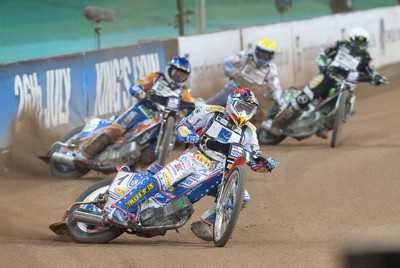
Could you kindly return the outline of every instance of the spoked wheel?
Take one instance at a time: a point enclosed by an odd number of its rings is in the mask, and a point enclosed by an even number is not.
[[[114,226],[100,227],[96,226],[86,223],[76,221],[73,214],[73,211],[78,208],[100,212],[101,212],[101,208],[93,204],[82,204],[82,205],[74,207],[70,212],[67,219],[67,224],[70,236],[75,241],[79,243],[105,243],[110,241],[118,237],[125,232],[124,230]],[[86,190],[76,201],[81,202],[94,201],[97,196],[106,192],[112,182],[112,178],[101,181],[93,185]]]
[[[171,116],[169,116],[166,121],[161,139],[160,146],[158,149],[158,151],[156,163],[162,166],[164,166],[169,153],[171,150],[173,145],[171,141],[172,141],[174,126],[175,128],[175,118]]]
[[[52,174],[53,175],[57,177],[64,178],[68,178],[73,179],[78,178],[86,174],[86,173],[90,170],[86,168],[74,167],[67,166],[56,162],[51,159],[50,160],[50,170]],[[81,127],[76,128],[70,132],[63,138],[62,143],[66,143],[70,140],[75,138],[79,135],[83,128],[83,126],[79,126]],[[73,153],[71,151],[67,152],[63,151],[65,149],[60,145],[56,145],[53,152],[60,152],[64,154],[69,154]]]
[[[232,171],[229,177],[225,183],[222,190],[219,194],[216,204],[216,214],[214,226],[214,244],[218,247],[222,247],[226,245],[230,238],[233,232],[237,222],[242,206],[242,202],[245,190],[245,182],[246,178],[244,169],[240,166],[236,166]]]
[[[344,90],[341,95],[339,100],[339,104],[334,117],[333,127],[333,131],[331,141],[331,147],[333,148],[337,146],[341,130],[345,122],[346,118],[346,109],[347,105],[349,105],[350,96],[350,92],[348,90]]]

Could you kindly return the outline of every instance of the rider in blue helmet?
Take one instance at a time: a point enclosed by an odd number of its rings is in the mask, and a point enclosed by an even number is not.
[[[178,56],[174,56],[170,61],[166,68],[165,73],[164,73],[167,79],[171,82],[178,83],[182,83],[186,81],[188,77],[191,72],[191,66],[188,60],[184,58]]]
[[[162,91],[168,88],[172,90],[179,91],[183,102],[194,102],[187,87],[183,84],[188,78],[191,72],[191,66],[188,60],[182,57],[174,56],[168,63],[165,69],[164,73],[160,72],[155,72],[147,75],[143,78],[135,82],[129,89],[130,94],[138,99],[138,102],[133,106],[124,112],[117,116],[112,125],[108,126],[91,140],[85,147],[81,148],[81,153],[75,157],[75,162],[79,165],[85,167],[90,165],[92,161],[91,160],[107,147],[111,142],[116,140],[122,136],[127,130],[138,125],[141,122],[147,120],[149,116],[148,111],[156,109],[151,105],[143,101],[148,91]]]

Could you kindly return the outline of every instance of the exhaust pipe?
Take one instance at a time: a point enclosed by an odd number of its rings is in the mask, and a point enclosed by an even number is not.
[[[54,152],[51,156],[51,158],[54,162],[67,166],[74,168],[76,168],[78,167],[74,161],[76,159],[72,156],[69,156],[58,152]]]
[[[74,217],[77,222],[82,222],[90,224],[101,227],[105,227],[109,225],[103,214],[100,213],[95,211],[78,208],[72,212]]]

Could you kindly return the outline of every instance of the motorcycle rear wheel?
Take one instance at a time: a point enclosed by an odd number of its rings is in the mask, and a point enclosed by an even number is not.
[[[166,120],[162,137],[159,137],[162,139],[159,146],[158,151],[156,163],[162,166],[166,165],[166,160],[173,145],[174,144],[171,144],[172,137],[175,125],[175,118],[171,116],[169,116]]]
[[[226,245],[230,238],[234,230],[241,211],[244,193],[245,191],[245,184],[246,178],[244,169],[240,166],[236,166],[232,171],[229,177],[225,183],[221,192],[219,193],[216,204],[216,214],[213,233],[214,235],[214,245],[218,247],[222,247]]]
[[[101,209],[91,204],[87,204],[85,205],[75,206],[70,212],[67,219],[67,224],[71,238],[76,242],[81,243],[89,243],[93,244],[106,243],[118,237],[124,233],[124,230],[114,226],[100,227],[81,222],[77,222],[74,217],[72,212],[79,207],[84,209],[101,211]],[[95,199],[100,193],[104,193],[108,189],[111,184],[113,179],[109,178],[100,181],[90,187],[80,195],[76,201],[78,202],[87,201],[91,201]]]
[[[346,110],[348,105],[351,105],[349,104],[350,96],[350,92],[346,90],[344,90],[340,98],[338,108],[335,114],[333,125],[333,130],[330,147],[331,145],[332,149],[338,145],[339,136],[341,132],[341,130],[345,122],[346,116]]]
[[[69,179],[74,179],[79,178],[89,172],[89,169],[85,168],[81,168],[79,167],[75,168],[63,165],[56,162],[51,159],[50,160],[50,164],[49,162],[51,174],[57,177]],[[62,140],[63,143],[65,143],[71,139],[76,138],[82,130],[84,126],[80,126],[71,131],[67,134],[66,134]],[[56,145],[53,151],[54,152],[58,152],[62,149],[62,145]]]

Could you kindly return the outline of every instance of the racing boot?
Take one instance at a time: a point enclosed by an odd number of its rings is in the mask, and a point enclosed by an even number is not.
[[[269,130],[270,133],[276,136],[278,136],[282,135],[282,129],[289,125],[301,115],[301,113],[300,109],[295,109],[293,105],[290,104],[283,110],[277,114]]]
[[[75,163],[82,167],[87,167],[91,165],[92,159],[102,152],[112,141],[116,139],[123,134],[124,130],[123,128],[119,126],[114,124],[114,125],[107,127],[96,137],[80,152],[75,156]]]
[[[205,222],[199,220],[192,223],[190,228],[191,230],[196,236],[205,241],[213,241],[213,235],[210,229],[210,225]]]
[[[317,136],[323,139],[327,139],[328,137],[328,129],[324,128],[320,130],[316,133]]]
[[[210,227],[214,225],[215,219],[216,214],[215,207],[213,207],[202,214],[199,220],[196,221],[191,224],[191,230],[196,236],[205,241],[213,241],[213,234]]]
[[[215,206],[202,214],[199,220],[196,221],[191,224],[191,230],[196,236],[205,241],[213,241],[213,234],[211,231],[211,227],[214,225],[216,214]],[[247,191],[246,189],[243,198],[241,210],[242,208],[242,210],[248,206],[250,202],[250,197]]]
[[[75,163],[80,166],[83,167],[88,167],[91,163],[93,158],[99,154],[102,151],[110,144],[111,140],[111,138],[105,133],[101,133],[100,135],[95,138],[80,152],[75,156]]]

